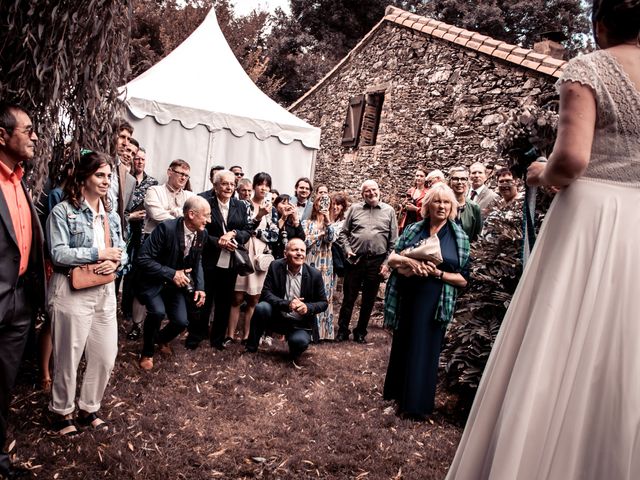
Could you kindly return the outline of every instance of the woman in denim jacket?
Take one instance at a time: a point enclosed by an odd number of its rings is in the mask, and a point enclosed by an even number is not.
[[[125,244],[122,238],[119,216],[112,209],[107,196],[112,173],[112,161],[108,156],[95,152],[87,152],[82,155],[71,179],[65,187],[65,200],[54,207],[47,221],[47,240],[55,272],[50,281],[47,303],[48,311],[52,321],[54,368],[52,395],[49,410],[60,416],[53,428],[61,435],[72,435],[79,432],[73,419],[77,372],[83,351],[86,359],[86,368],[79,397],[77,423],[92,429],[106,429],[107,425],[97,413],[117,355],[117,330],[115,282],[74,291],[67,276],[70,269],[76,266],[99,262],[96,273],[111,274],[126,262]],[[105,247],[104,215],[108,218],[111,247]]]

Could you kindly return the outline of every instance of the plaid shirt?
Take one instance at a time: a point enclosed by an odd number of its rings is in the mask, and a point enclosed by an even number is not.
[[[394,269],[388,281],[385,292],[384,325],[389,328],[396,329],[398,325],[397,311],[398,301],[397,283],[398,273]],[[442,324],[442,328],[445,329],[453,317],[458,292],[457,288],[443,281],[443,288],[435,315],[435,319]],[[458,271],[466,270],[468,266],[470,249],[468,237],[459,225],[449,220],[448,224],[454,231],[460,265]],[[428,224],[427,219],[407,226],[395,245],[396,254],[413,244],[415,239]]]

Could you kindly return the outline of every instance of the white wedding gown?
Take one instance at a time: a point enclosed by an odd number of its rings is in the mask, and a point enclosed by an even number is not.
[[[447,479],[466,480],[559,480],[588,479],[597,480],[640,479],[640,93],[615,58],[608,51],[599,51],[570,61],[560,81],[577,81],[592,88],[597,101],[597,122],[590,162],[585,175],[558,194],[548,212],[536,244],[504,320],[480,384],[470,416]]]

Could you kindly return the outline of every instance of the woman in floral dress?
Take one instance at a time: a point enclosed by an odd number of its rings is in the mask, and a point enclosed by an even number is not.
[[[335,281],[333,273],[333,261],[331,247],[336,238],[334,229],[330,222],[329,208],[331,199],[327,193],[316,197],[314,201],[310,218],[302,222],[305,235],[305,241],[307,248],[307,263],[321,272],[324,280],[325,291],[329,305],[328,309],[316,317],[317,331],[313,332],[313,340],[334,340],[334,329],[333,322],[334,316],[332,302]]]

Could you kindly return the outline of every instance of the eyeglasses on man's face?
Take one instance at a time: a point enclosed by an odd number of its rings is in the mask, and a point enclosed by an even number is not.
[[[452,183],[462,182],[466,182],[468,181],[468,177],[451,177],[451,179],[450,179]]]
[[[191,176],[187,173],[181,172],[174,169],[170,169],[171,171],[182,178],[187,179],[191,178],[189,177]]]
[[[244,177],[244,173],[242,172],[236,172],[233,174],[237,177]]]

